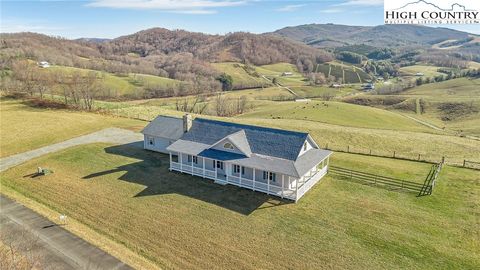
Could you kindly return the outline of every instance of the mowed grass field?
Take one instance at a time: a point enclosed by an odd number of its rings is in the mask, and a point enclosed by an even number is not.
[[[270,118],[300,120],[305,120],[345,126],[384,129],[416,131],[431,131],[426,127],[414,121],[396,113],[380,109],[339,102],[313,100],[309,102],[285,102],[278,104],[273,104],[256,108],[254,111],[244,114],[239,117],[254,118]]]
[[[124,118],[117,118],[90,113],[75,112],[64,110],[49,110],[30,107],[17,100],[0,99],[0,156],[3,157],[27,151],[89,133],[110,127],[116,127],[129,128],[137,130],[141,129],[146,123],[142,121],[133,120]]]
[[[168,156],[129,147],[104,144],[93,144],[73,148],[33,160],[2,173],[0,179],[3,192],[25,196],[68,216],[72,221],[78,221],[88,226],[91,230],[117,242],[152,261],[160,268],[191,269],[466,269],[476,269],[480,264],[479,238],[475,236],[479,225],[480,203],[479,172],[446,166],[441,174],[432,196],[418,197],[412,193],[402,193],[340,180],[329,174],[296,204],[287,202],[256,192],[231,186],[221,186],[200,178],[168,171]],[[373,158],[334,153],[330,164],[360,169],[367,163],[370,169],[393,176],[416,178],[427,174],[429,166],[421,163]],[[53,169],[55,173],[44,177],[36,178],[27,177],[39,166]]]

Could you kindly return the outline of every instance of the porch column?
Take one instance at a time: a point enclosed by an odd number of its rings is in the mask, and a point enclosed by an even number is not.
[[[202,157],[203,171],[203,178],[205,178],[205,159],[206,158]]]
[[[270,172],[268,173],[267,174],[267,191],[269,194],[270,190],[270,174],[272,172]]]
[[[282,186],[281,197],[283,200],[284,196],[284,176],[282,173]]]
[[[296,185],[295,198],[295,202],[299,201],[298,200],[298,192],[299,182],[300,178],[299,177],[296,181]]]
[[[217,161],[215,160],[213,160],[215,169],[215,179],[217,179]]]
[[[191,155],[191,174],[193,177],[193,155]]]
[[[183,162],[182,158],[183,154],[181,153],[179,153],[180,166],[182,173],[183,171]]]
[[[242,168],[244,171],[244,167],[242,166],[240,166],[239,179],[239,183],[241,187],[242,184]]]
[[[253,173],[252,186],[252,190],[256,189],[255,188],[255,170],[257,169],[253,168]]]
[[[169,157],[170,161],[169,166],[169,171],[173,170],[172,169],[172,154],[173,153],[169,152]]]

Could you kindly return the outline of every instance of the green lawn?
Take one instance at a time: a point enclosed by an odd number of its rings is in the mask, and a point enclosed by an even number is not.
[[[49,110],[30,107],[16,100],[8,100],[2,99],[0,102],[0,115],[1,119],[0,124],[0,156],[4,157],[34,149],[51,144],[106,128],[111,127],[116,127],[133,128],[137,130],[144,126],[146,122],[122,118],[116,118],[92,113],[80,112],[73,112],[65,110]]]
[[[429,129],[415,122],[396,113],[380,109],[339,102],[314,101],[305,103],[295,102],[286,102],[279,104],[273,104],[270,106],[259,107],[252,112],[245,114],[239,117],[254,118],[274,118],[300,120],[305,120],[345,126],[360,127],[382,129],[404,130],[415,131],[429,131]]]
[[[445,166],[432,196],[418,197],[411,193],[401,193],[339,180],[329,174],[296,204],[281,201],[260,193],[227,185],[221,186],[200,178],[168,171],[168,158],[164,155],[126,146],[94,144],[77,147],[36,159],[2,173],[0,180],[3,189],[13,190],[88,226],[92,230],[121,244],[152,261],[161,268],[241,269],[476,269],[480,265],[479,238],[474,235],[479,226],[480,203],[479,172]],[[371,170],[377,167],[380,173],[394,172],[397,176],[419,176],[426,173],[426,165],[403,161],[334,154],[330,164],[346,166],[360,170],[368,163]],[[38,166],[52,168],[56,173],[35,179],[28,177]]]

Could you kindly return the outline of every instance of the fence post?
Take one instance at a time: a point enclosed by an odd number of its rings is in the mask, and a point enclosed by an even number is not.
[[[418,160],[420,160],[420,154],[418,154]]]
[[[328,151],[328,143],[326,143],[326,148]]]
[[[347,153],[349,153],[349,144],[347,147]]]
[[[442,165],[445,161],[445,156],[443,156],[442,159]]]
[[[373,150],[369,149],[369,155],[372,155],[372,151]]]
[[[396,154],[395,150],[394,152],[393,150],[393,158],[395,158]]]
[[[463,167],[467,166],[466,165],[466,160],[464,159],[463,163]]]

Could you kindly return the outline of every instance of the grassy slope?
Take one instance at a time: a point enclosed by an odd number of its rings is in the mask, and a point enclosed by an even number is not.
[[[112,94],[117,95],[121,95],[132,94],[136,91],[140,91],[142,86],[151,85],[158,85],[166,87],[170,87],[179,85],[180,81],[175,80],[167,78],[144,74],[135,74],[131,73],[124,77],[119,76],[106,72],[93,71],[98,74],[99,77],[103,76],[103,83],[104,87],[110,90]],[[59,70],[64,72],[68,72],[79,71],[85,73],[85,74],[94,70],[70,67],[60,66],[52,66],[44,71],[50,71]]]
[[[442,82],[422,85],[414,88],[401,94],[414,98],[420,98],[428,102],[426,112],[421,115],[414,115],[418,118],[432,123],[440,127],[444,127],[458,131],[462,131],[468,134],[480,135],[480,113],[476,113],[461,117],[458,118],[451,121],[442,121],[442,112],[437,109],[437,107],[440,103],[451,102],[455,103],[460,102],[468,104],[472,103],[473,104],[480,108],[480,79],[459,78]]]
[[[424,75],[425,76],[430,77],[434,77],[440,75],[446,75],[437,71],[440,67],[436,66],[418,65],[412,65],[414,66],[409,66],[401,67],[399,70],[403,75],[408,76],[415,76],[416,73],[423,73]]]
[[[401,130],[418,131],[429,131],[429,129],[413,121],[395,113],[379,109],[338,102],[311,101],[307,103],[289,102],[261,107],[252,112],[243,115],[240,117],[255,118],[275,118],[288,119],[307,120],[345,126],[373,128]]]
[[[276,77],[278,82],[285,86],[301,86],[305,85],[305,79],[301,73],[299,73],[295,65],[287,63],[276,63],[278,64],[265,65],[258,67],[256,67],[256,71],[260,74],[264,75],[270,78]],[[290,72],[293,74],[289,76],[282,76],[282,72]]]
[[[338,180],[329,175],[318,184],[297,204],[282,204],[277,200],[262,194],[230,186],[220,186],[196,177],[168,172],[168,158],[160,154],[133,149],[97,144],[73,148],[28,162],[1,174],[1,184],[54,209],[125,245],[129,248],[153,261],[162,268],[200,268],[219,269],[232,268],[255,269],[403,269],[407,268],[430,269],[475,269],[480,264],[479,239],[472,236],[479,225],[479,204],[478,171],[447,167],[443,170],[433,196],[418,197],[410,193],[400,193]],[[420,175],[425,172],[426,166],[405,161],[385,162],[364,157],[357,164],[357,158],[349,155],[334,155],[331,163],[360,169],[366,163],[382,172],[391,171],[414,171]],[[55,170],[54,174],[35,180],[23,177],[39,166],[47,166]]]
[[[115,118],[91,113],[73,112],[62,110],[51,110],[37,109],[24,105],[18,101],[6,100],[2,100],[0,104],[0,113],[1,117],[0,126],[0,146],[1,152],[0,156],[3,157],[30,150],[85,134],[105,128],[114,126],[121,127],[141,127],[145,125],[145,122],[138,121],[122,118]]]
[[[223,63],[213,63],[212,66],[219,71],[225,73],[229,75],[233,78],[233,84],[234,88],[240,86],[248,86],[252,85],[253,86],[260,85],[266,82],[261,78],[252,76],[249,74],[242,68],[243,64],[232,62],[225,62]],[[241,65],[237,67],[236,65]]]

